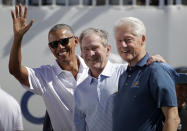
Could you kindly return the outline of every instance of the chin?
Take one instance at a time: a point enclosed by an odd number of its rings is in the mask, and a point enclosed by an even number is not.
[[[131,59],[127,57],[121,56],[121,58],[125,61],[129,62]]]
[[[123,56],[125,55],[121,56],[123,60],[127,61],[128,62],[132,61],[133,59],[133,57],[131,56]]]
[[[92,63],[90,64],[89,64],[91,68],[96,69],[100,67],[96,64]]]
[[[66,58],[57,59],[60,61],[65,62],[71,61],[67,58]]]

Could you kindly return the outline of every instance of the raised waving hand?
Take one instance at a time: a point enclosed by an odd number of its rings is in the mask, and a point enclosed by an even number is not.
[[[23,15],[22,7],[23,8],[21,4],[18,5],[20,6],[15,6],[15,12],[11,11],[12,18],[13,22],[14,38],[12,46],[10,53],[9,62],[9,72],[20,81],[20,82],[28,87],[30,87],[28,77],[28,72],[26,68],[22,64],[22,58],[21,47],[22,39],[25,33],[29,30],[32,25],[34,21],[35,20],[31,20],[28,25],[27,22],[28,10],[28,6],[25,6],[25,10]]]
[[[25,6],[24,15],[23,13],[23,9],[22,4],[19,4],[19,6],[15,6],[15,12],[11,11],[12,18],[13,22],[13,26],[14,34],[16,37],[21,37],[29,30],[32,25],[34,21],[35,20],[32,20],[28,23],[30,24],[27,24],[28,8],[28,6]]]

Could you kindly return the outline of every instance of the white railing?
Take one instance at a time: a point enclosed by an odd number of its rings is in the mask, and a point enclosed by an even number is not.
[[[158,6],[162,6],[161,7],[165,5],[164,0],[158,0],[158,4],[159,2]],[[167,4],[168,3],[167,5],[173,5],[174,4],[174,0],[167,0]],[[175,0],[176,4],[176,5],[180,5],[182,4],[182,0]],[[150,5],[151,0],[145,0],[145,5],[148,6]],[[92,6],[96,6],[97,5],[96,0],[91,0],[92,4]],[[133,6],[137,5],[137,0],[132,0],[132,4]],[[42,0],[38,0],[38,6],[42,6]],[[52,6],[56,5],[56,1],[58,0],[52,0],[52,4],[51,4]],[[69,0],[65,0],[65,6],[69,6]],[[120,6],[124,6],[123,4],[123,0],[119,0],[119,4]],[[83,6],[84,4],[83,5],[83,0],[79,0],[79,5]],[[105,5],[109,5],[109,0],[105,0]],[[16,4],[16,0],[12,0],[12,5],[15,5]],[[30,0],[25,0],[25,4],[28,5],[29,3],[28,1]],[[3,3],[3,0],[0,0],[0,5],[4,4]]]

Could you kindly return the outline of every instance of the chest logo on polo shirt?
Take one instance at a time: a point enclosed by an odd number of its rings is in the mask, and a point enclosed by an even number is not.
[[[133,84],[132,88],[139,88],[139,81],[137,81]]]

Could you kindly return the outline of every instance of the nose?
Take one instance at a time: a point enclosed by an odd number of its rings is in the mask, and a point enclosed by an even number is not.
[[[127,47],[127,45],[125,41],[121,41],[122,48],[123,47]]]
[[[91,50],[90,51],[90,56],[91,56],[95,55],[95,51]]]
[[[87,50],[87,53],[86,51],[87,56],[91,56],[95,55],[95,51],[91,50]]]
[[[61,49],[66,47],[64,46],[59,42],[58,43],[58,47],[57,48]]]

